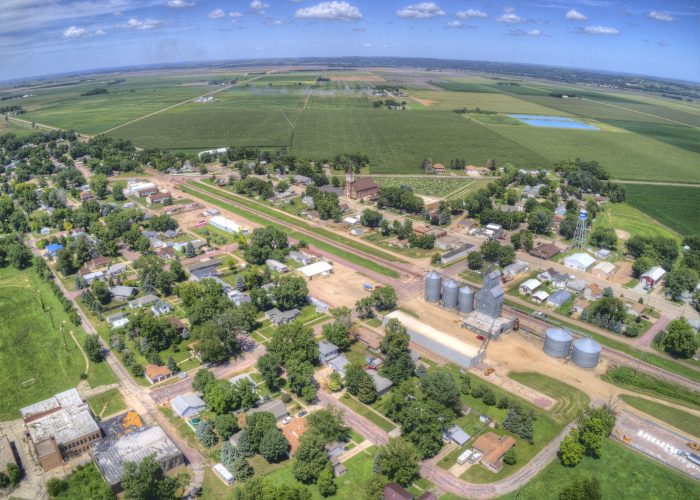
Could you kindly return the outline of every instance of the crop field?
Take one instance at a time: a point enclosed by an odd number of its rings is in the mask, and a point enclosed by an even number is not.
[[[71,329],[80,343],[85,340],[85,332],[66,322],[66,349],[60,330],[54,329],[49,313],[43,313],[38,292],[46,307],[50,308],[56,328],[67,318],[60,304],[46,284],[37,277],[33,270],[18,271],[10,268],[0,269],[0,314],[3,324],[0,335],[0,420],[18,418],[20,408],[75,386],[80,382],[80,376],[85,370],[85,360],[79,348],[69,335]],[[115,382],[116,378],[105,363],[95,364],[91,363],[87,381],[93,386]]]
[[[628,189],[627,194],[627,203],[609,203],[604,205],[604,210],[596,216],[596,225],[604,227],[611,227],[628,233],[631,235],[652,236],[650,237],[659,236],[670,237],[676,239],[680,239],[679,234],[667,227],[647,213],[634,206],[629,203],[629,195],[630,191]],[[637,185],[625,184],[625,189],[636,186]],[[663,188],[664,186],[655,186],[648,186],[654,188]]]
[[[501,112],[547,115],[569,115],[539,104],[526,101],[503,93],[483,91],[477,91],[465,92],[420,90],[414,91],[409,90],[408,95],[429,101],[431,109],[450,110],[466,107],[470,109],[478,108],[485,110]]]
[[[657,185],[625,184],[627,203],[673,229],[682,235],[700,234],[700,187]]]
[[[444,197],[459,190],[463,190],[475,181],[468,178],[449,178],[441,177],[431,178],[409,177],[374,177],[375,182],[383,187],[389,187],[410,186],[416,194],[437,197]]]

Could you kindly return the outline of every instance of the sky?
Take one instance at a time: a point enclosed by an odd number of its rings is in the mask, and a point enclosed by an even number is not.
[[[0,5],[0,80],[96,69],[150,64],[233,59],[255,59],[271,57],[401,56],[528,63],[632,73],[700,82],[700,3],[696,0],[542,0],[520,1],[476,0],[424,2],[384,0],[127,0],[1,0]]]

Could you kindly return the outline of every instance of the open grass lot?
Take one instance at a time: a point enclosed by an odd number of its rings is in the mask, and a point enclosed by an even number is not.
[[[696,188],[680,186],[625,184],[627,203],[683,235],[687,235],[700,233],[700,187]]]
[[[60,330],[53,328],[50,316],[42,311],[38,293],[40,293],[46,307],[50,308],[56,328],[67,318],[60,304],[46,284],[37,277],[33,270],[18,271],[12,268],[0,269],[0,317],[2,321],[0,332],[0,420],[18,418],[20,408],[75,386],[80,382],[80,376],[85,370],[85,360],[79,348],[69,335],[71,329],[80,343],[84,342],[85,334],[82,329],[66,323],[66,349]],[[116,382],[116,378],[106,363],[90,364],[87,381],[93,386]]]
[[[630,368],[624,367],[619,367],[608,371],[602,378],[606,381],[634,392],[640,393],[688,407],[696,410],[700,410],[700,393],[695,392],[675,384],[641,373],[637,372]]]
[[[350,409],[363,416],[385,431],[389,432],[396,428],[396,425],[386,418],[373,411],[369,406],[365,405],[347,392],[341,397],[341,402]]]
[[[406,186],[410,186],[416,194],[437,197],[444,197],[458,190],[465,189],[474,181],[467,178],[453,178],[447,177],[425,178],[389,177],[374,177],[376,183],[383,187],[388,186],[393,187]],[[453,171],[459,174],[460,171]]]
[[[633,407],[680,430],[700,438],[700,418],[687,412],[682,411],[675,408],[654,402],[644,398],[624,394],[619,397],[628,404]]]
[[[118,389],[115,388],[101,394],[92,397],[87,400],[93,413],[102,418],[116,413],[126,409],[126,405],[122,396]]]
[[[568,385],[541,374],[533,372],[522,373],[514,372],[507,375],[512,379],[541,392],[556,399],[557,403],[549,412],[553,418],[561,422],[568,423],[575,419],[578,415],[589,403],[589,397],[583,392]]]
[[[595,476],[600,482],[603,498],[610,499],[655,499],[659,500],[693,498],[697,497],[698,483],[659,464],[611,440],[606,440],[600,460],[586,457],[574,468],[563,467],[557,459],[520,490],[501,497],[505,499],[542,500],[557,500],[562,490],[575,480]]]
[[[91,462],[83,466],[78,466],[75,471],[66,477],[67,488],[59,494],[50,498],[72,500],[77,499],[106,500],[116,498],[108,484],[105,482],[95,464]]]
[[[596,216],[596,224],[601,226],[613,228],[628,232],[630,235],[655,236],[659,236],[670,237],[676,239],[680,239],[679,234],[665,226],[651,216],[648,212],[641,210],[642,206],[633,206],[630,202],[630,191],[641,185],[625,184],[625,188],[627,193],[627,203],[608,203],[604,205],[604,210]],[[649,186],[641,186],[663,191],[666,186],[661,186],[651,185]],[[645,203],[641,203],[646,208],[648,208]],[[691,190],[694,188],[685,188]]]

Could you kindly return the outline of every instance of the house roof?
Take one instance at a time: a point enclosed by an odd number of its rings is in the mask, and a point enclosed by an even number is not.
[[[339,350],[338,346],[335,345],[327,341],[323,340],[318,343],[319,348],[319,352],[322,356],[323,355],[331,354],[338,351]]]
[[[373,380],[376,390],[381,393],[382,392],[393,386],[393,382],[389,379],[380,375],[376,370],[365,370],[370,376]]]
[[[142,297],[129,301],[129,305],[132,307],[140,307],[144,306],[149,305],[159,300],[159,298],[153,294],[149,294]]]
[[[516,444],[515,439],[511,436],[499,436],[492,432],[488,432],[481,435],[474,443],[473,447],[483,452],[484,454],[483,459],[492,464],[497,462],[510,448]]]
[[[329,366],[336,371],[344,372],[345,367],[350,364],[345,356],[341,354],[330,361],[329,362]]]
[[[593,283],[589,285],[586,288],[590,291],[591,295],[596,296],[601,294],[602,292],[601,288],[600,288],[597,284]]]
[[[595,263],[595,259],[589,255],[585,253],[578,253],[567,256],[564,260],[565,265],[570,265],[586,269]]]
[[[153,380],[159,377],[172,375],[172,371],[166,366],[160,366],[152,364],[148,364],[145,369],[145,374],[149,379]]]
[[[661,279],[666,273],[666,271],[662,268],[658,266],[655,266],[641,275],[641,277],[647,277],[655,281],[657,281]]]
[[[181,416],[188,416],[205,408],[206,406],[205,402],[200,397],[195,394],[186,394],[182,395],[179,395],[172,400],[171,403],[172,408]]]
[[[277,420],[287,415],[288,415],[288,411],[284,403],[279,399],[275,399],[264,403],[256,408],[250,410],[249,413],[268,412],[273,414]]]
[[[457,425],[453,425],[447,432],[452,440],[456,442],[460,446],[468,441],[472,437]]]
[[[351,185],[355,191],[362,191],[374,189],[378,189],[379,187],[373,179],[369,177],[360,177],[355,180]]]
[[[543,290],[538,291],[532,294],[532,298],[542,301],[546,300],[549,296],[549,294]]]
[[[534,290],[540,286],[541,282],[537,279],[531,278],[524,282],[520,285],[520,288],[525,288],[530,290]]]
[[[530,251],[530,254],[548,259],[556,255],[562,251],[555,245],[550,243],[546,243],[538,246]]]
[[[594,266],[593,270],[598,270],[604,273],[604,274],[608,274],[612,273],[615,269],[615,265],[609,262],[600,262]]]
[[[135,289],[134,287],[126,286],[119,285],[119,286],[110,287],[109,290],[114,296],[119,296],[126,297],[130,296],[134,293]]]
[[[413,500],[413,495],[396,483],[394,482],[388,484],[384,487],[383,494],[383,500]]]
[[[560,306],[570,299],[572,295],[571,293],[564,289],[559,289],[553,293],[547,298],[547,302]]]

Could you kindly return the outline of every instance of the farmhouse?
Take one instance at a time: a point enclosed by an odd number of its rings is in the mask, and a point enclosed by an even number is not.
[[[153,454],[165,473],[185,463],[183,454],[174,443],[158,425],[153,427],[137,429],[125,435],[112,440],[107,440],[94,445],[92,449],[96,465],[106,481],[114,491],[119,491],[125,464],[129,462],[139,463],[149,456]]]
[[[91,444],[101,439],[101,431],[94,419],[87,404],[82,400],[77,390],[73,388],[45,400],[26,407],[20,410],[29,438],[35,449],[36,455],[43,468],[48,470],[62,465],[64,458],[80,454],[88,450]]]
[[[656,286],[662,279],[666,272],[664,269],[658,266],[655,266],[641,275],[640,280],[644,285],[644,287],[650,289]]]

